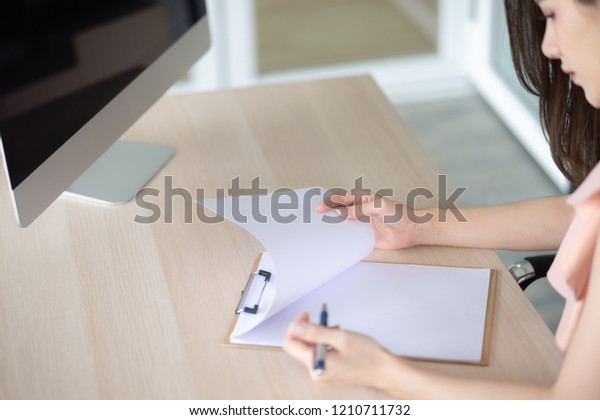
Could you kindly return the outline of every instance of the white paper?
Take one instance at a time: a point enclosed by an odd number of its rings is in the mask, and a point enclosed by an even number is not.
[[[278,217],[271,211],[274,201],[289,203],[289,196],[275,194],[222,199],[222,209],[217,199],[205,200],[201,204],[239,225],[255,236],[269,252],[264,252],[258,268],[272,272],[271,280],[265,288],[257,314],[241,313],[230,337],[231,343],[271,346],[281,346],[289,323],[303,311],[308,311],[312,320],[317,321],[323,302],[328,304],[330,325],[339,325],[344,329],[367,334],[395,354],[417,358],[471,362],[481,361],[489,286],[490,270],[358,262],[370,252],[374,244],[372,229],[368,224],[354,221],[342,221],[338,223],[325,223],[337,217],[335,213],[319,214],[314,209],[323,198],[323,190],[304,189],[295,191],[298,202],[292,204],[293,209],[280,212]],[[254,286],[252,301],[259,295],[264,283],[259,277]],[[293,215],[297,219],[290,223],[281,223],[281,216],[287,217]],[[238,216],[248,216],[243,224]],[[267,218],[256,217],[258,212]]]
[[[338,325],[344,329],[369,335],[394,354],[408,357],[465,362],[479,362],[482,356],[490,273],[490,269],[475,269],[360,262],[303,297],[247,333],[231,339],[231,343],[273,346],[281,346],[287,329],[291,321],[304,311],[308,311],[313,322],[317,322],[322,305],[326,301],[329,314],[329,325]]]
[[[243,334],[302,296],[334,277],[369,254],[374,244],[374,235],[369,224],[356,221],[344,221],[333,211],[323,214],[317,213],[315,208],[323,199],[324,189],[312,188],[292,191],[297,200],[290,200],[291,193],[277,193],[261,196],[251,196],[227,197],[221,200],[222,208],[219,208],[219,199],[208,199],[198,203],[242,227],[257,238],[269,252],[262,260],[259,268],[272,271],[272,279],[265,289],[257,314],[241,313],[231,337]],[[291,209],[278,212],[272,211],[274,202],[290,204]],[[296,218],[289,223],[282,223],[281,218]],[[247,216],[243,224],[240,216]]]

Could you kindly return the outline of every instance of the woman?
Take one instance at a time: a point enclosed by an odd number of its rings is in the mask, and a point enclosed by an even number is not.
[[[394,224],[383,224],[383,215],[394,213],[397,203],[369,196],[359,203],[354,196],[332,196],[332,203],[319,205],[320,212],[332,206],[347,206],[350,219],[360,213],[370,216],[376,239],[376,248],[399,249],[421,244],[523,250],[560,248],[547,278],[568,301],[556,335],[557,345],[566,352],[559,376],[551,387],[543,387],[463,379],[427,371],[406,360],[394,356],[368,337],[338,329],[330,329],[309,323],[307,313],[302,314],[290,325],[284,346],[286,351],[304,363],[316,381],[352,383],[380,388],[395,396],[405,398],[600,398],[600,245],[600,164],[600,120],[600,0],[505,0],[513,59],[521,83],[530,91],[540,97],[540,116],[556,163],[573,185],[581,185],[571,197],[548,197],[499,206],[461,209],[469,223],[431,221],[426,224],[414,224],[405,218]],[[311,372],[314,343],[326,343],[332,348],[327,357],[327,371],[320,377]],[[436,212],[430,208],[422,212]]]

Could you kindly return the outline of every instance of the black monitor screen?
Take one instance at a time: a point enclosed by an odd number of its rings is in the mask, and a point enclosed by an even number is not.
[[[206,14],[204,1],[192,0],[113,0],[93,1],[71,0],[5,0],[0,5],[0,132],[11,185],[14,189],[97,113],[196,22]]]

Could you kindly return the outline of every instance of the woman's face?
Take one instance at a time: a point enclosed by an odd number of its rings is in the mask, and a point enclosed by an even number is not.
[[[600,6],[595,2],[585,4],[577,0],[536,0],[543,14],[546,18],[546,30],[542,45],[543,54],[551,59],[557,59],[561,61],[561,67],[565,73],[571,74],[573,83],[583,88],[586,98],[594,108],[600,108]]]

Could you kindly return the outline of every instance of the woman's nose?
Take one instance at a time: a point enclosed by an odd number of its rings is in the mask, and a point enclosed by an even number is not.
[[[547,58],[552,59],[556,59],[560,58],[560,52],[556,38],[554,29],[553,22],[549,20],[546,24],[546,27],[542,44],[541,48],[543,53]]]

